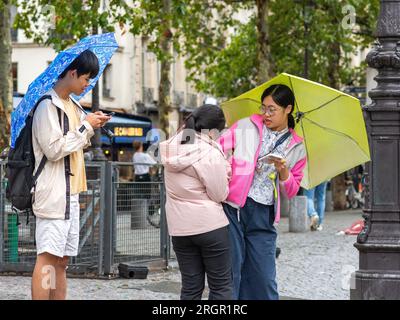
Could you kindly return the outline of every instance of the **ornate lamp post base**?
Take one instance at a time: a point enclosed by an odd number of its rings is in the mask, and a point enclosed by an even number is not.
[[[400,245],[386,245],[382,244],[378,245],[363,245],[357,244],[355,245],[360,252],[360,269],[362,264],[366,268],[373,266],[376,270],[358,270],[355,275],[355,286],[350,291],[350,300],[396,300],[400,299]]]
[[[367,56],[368,65],[379,72],[375,79],[377,83],[377,87],[368,93],[373,102],[364,108],[368,135],[371,148],[371,160],[366,167],[366,189],[364,215],[365,227],[358,237],[355,246],[359,251],[359,269],[355,274],[355,281],[350,293],[351,299],[400,299],[400,153],[400,0],[381,0],[381,8],[377,28],[378,41],[375,47]]]

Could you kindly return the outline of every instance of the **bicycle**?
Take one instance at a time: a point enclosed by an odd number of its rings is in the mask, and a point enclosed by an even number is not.
[[[345,182],[347,186],[345,193],[346,197],[346,208],[348,209],[352,208],[353,209],[362,208],[364,204],[364,194],[362,186],[358,186],[358,190],[355,188],[353,180],[349,180]]]
[[[162,183],[163,179],[162,167],[157,167],[157,171],[151,175],[151,183],[149,205],[146,216],[148,223],[152,226],[156,228],[160,228],[161,218],[161,202],[162,204],[161,197],[161,188],[163,187]]]

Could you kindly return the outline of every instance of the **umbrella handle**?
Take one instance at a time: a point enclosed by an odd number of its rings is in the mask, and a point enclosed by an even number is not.
[[[102,130],[107,136],[110,140],[115,136],[110,130],[103,127],[101,127]]]
[[[110,140],[115,136],[110,130],[103,127],[100,127],[100,128]],[[84,114],[88,115],[88,114],[80,105],[76,104]]]
[[[305,113],[301,112],[296,112],[296,123],[297,123],[304,117]]]

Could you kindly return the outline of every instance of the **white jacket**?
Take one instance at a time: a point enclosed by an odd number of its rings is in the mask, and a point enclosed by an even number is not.
[[[81,117],[81,125],[77,127],[74,131],[65,130],[68,123],[64,105],[56,93],[53,89],[46,94],[51,96],[52,99],[45,99],[38,105],[33,119],[32,130],[32,140],[35,158],[35,173],[44,154],[48,159],[37,181],[33,197],[33,212],[37,217],[49,219],[69,219],[70,197],[70,178],[69,155],[74,152],[85,148],[90,145],[90,139],[94,134],[93,127],[85,120],[85,114],[80,109]],[[60,127],[59,118],[57,109],[61,110],[61,119],[62,127]]]

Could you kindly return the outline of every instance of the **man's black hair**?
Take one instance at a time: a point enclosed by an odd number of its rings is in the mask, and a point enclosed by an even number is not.
[[[78,77],[85,74],[90,74],[90,78],[92,79],[96,77],[98,75],[99,71],[99,64],[98,59],[95,54],[91,51],[89,50],[85,50],[67,67],[59,77],[60,78],[64,78],[68,71],[73,70],[77,70],[77,73]]]

